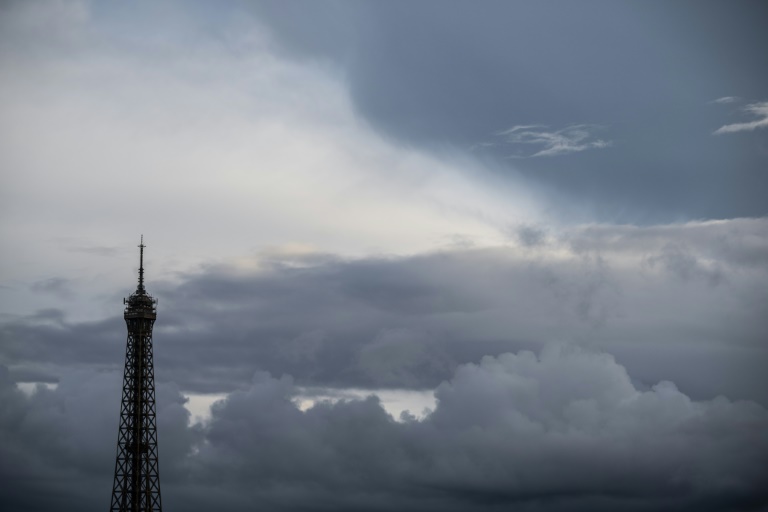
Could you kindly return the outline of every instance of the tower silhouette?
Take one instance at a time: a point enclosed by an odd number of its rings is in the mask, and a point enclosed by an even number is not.
[[[158,466],[152,331],[156,315],[157,300],[147,293],[144,286],[143,251],[145,247],[142,234],[140,249],[140,261],[138,287],[124,302],[126,306],[124,316],[128,330],[115,470],[110,512],[153,512],[162,510]]]

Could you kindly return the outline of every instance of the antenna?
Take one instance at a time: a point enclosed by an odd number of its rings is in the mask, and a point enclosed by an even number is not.
[[[139,279],[138,290],[140,293],[144,293],[144,283],[143,254],[143,250],[146,246],[143,243],[143,233],[141,236],[141,242],[139,246],[140,250],[140,256]]]

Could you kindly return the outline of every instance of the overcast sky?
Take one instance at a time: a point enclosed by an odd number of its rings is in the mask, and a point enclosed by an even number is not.
[[[0,4],[0,510],[105,510],[111,492],[125,345],[122,299],[136,288],[139,235],[146,237],[146,288],[161,301],[154,335],[161,485],[165,510],[540,511],[768,510],[768,207],[768,128],[767,5],[757,1],[619,1],[224,2],[27,0]]]

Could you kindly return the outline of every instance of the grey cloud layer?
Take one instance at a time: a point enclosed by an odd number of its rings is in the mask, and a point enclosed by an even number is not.
[[[156,331],[157,378],[178,383],[184,390],[218,392],[234,390],[258,370],[292,374],[300,385],[412,388],[432,388],[451,375],[457,364],[478,361],[481,357],[561,341],[606,348],[642,382],[651,383],[670,378],[694,398],[709,398],[722,393],[732,398],[752,398],[768,404],[764,366],[768,361],[765,343],[768,278],[768,223],[764,220],[739,220],[641,228],[626,226],[593,226],[555,233],[538,226],[520,226],[509,233],[521,240],[521,246],[451,250],[407,258],[372,258],[347,261],[330,255],[287,254],[257,257],[259,271],[218,266],[181,277],[178,282],[149,283],[150,291],[162,299]],[[2,324],[1,358],[19,380],[56,380],[59,369],[74,366],[115,368],[122,363],[123,325],[119,316],[93,323],[71,323],[57,310],[45,310],[32,317],[9,319]]]
[[[760,484],[766,480],[768,410],[754,403],[727,400],[693,401],[668,381],[644,391],[636,390],[624,368],[608,355],[552,346],[537,356],[530,351],[483,358],[480,363],[463,365],[435,391],[439,403],[433,413],[420,422],[405,414],[399,424],[386,414],[374,397],[362,401],[322,402],[302,413],[294,402],[297,392],[290,377],[274,378],[259,372],[248,386],[214,405],[210,423],[188,427],[178,392],[166,385],[160,385],[158,414],[165,504],[168,508],[190,510],[261,508],[280,510],[508,510],[510,506],[523,510],[757,510],[768,498]],[[98,509],[108,498],[89,491],[91,484],[106,490],[112,452],[120,373],[68,375],[54,391],[39,389],[29,398],[16,391],[6,372],[1,374],[0,473],[19,483],[0,492],[3,503],[18,511],[43,510],[52,501],[81,510]],[[37,463],[46,469],[47,478],[30,478],[38,473]],[[58,486],[63,477],[70,485]]]

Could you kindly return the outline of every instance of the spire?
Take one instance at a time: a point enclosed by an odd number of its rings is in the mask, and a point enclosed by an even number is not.
[[[139,281],[137,291],[139,293],[145,293],[144,282],[144,277],[143,272],[144,274],[143,263],[143,251],[145,247],[143,243],[143,233],[141,236],[141,242],[139,246],[140,250],[140,258],[139,277]]]
[[[147,315],[152,315],[153,319],[156,309],[157,300],[147,293],[144,284],[143,254],[145,246],[143,242],[143,236],[142,234],[140,245],[140,259],[138,285],[136,291],[130,295],[130,297],[123,300],[127,307],[125,311],[126,319],[133,318],[138,315],[145,319]]]

